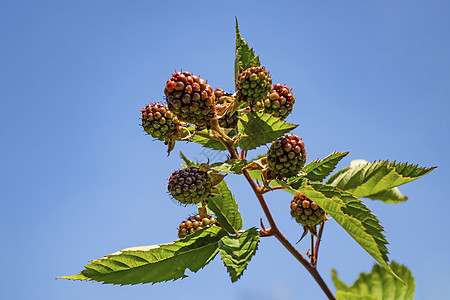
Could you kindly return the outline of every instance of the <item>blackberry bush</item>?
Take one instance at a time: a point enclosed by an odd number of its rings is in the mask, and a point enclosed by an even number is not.
[[[61,277],[67,279],[93,281],[114,284],[158,283],[186,277],[185,271],[198,272],[219,253],[233,283],[241,278],[251,259],[260,247],[259,238],[275,237],[301,264],[317,283],[328,299],[379,299],[380,293],[389,298],[408,295],[401,299],[412,299],[415,285],[412,275],[406,267],[393,263],[389,263],[386,238],[379,220],[359,198],[364,198],[393,203],[405,202],[406,198],[397,187],[427,174],[434,169],[411,164],[385,161],[369,162],[358,160],[334,173],[335,167],[349,152],[334,152],[324,158],[306,163],[305,143],[296,135],[290,134],[297,126],[283,120],[292,110],[295,100],[289,88],[280,84],[271,87],[272,79],[252,49],[242,38],[236,23],[235,93],[231,95],[218,88],[214,93],[206,81],[185,71],[173,73],[166,83],[164,91],[168,106],[150,103],[141,112],[142,126],[147,133],[169,144],[169,153],[177,138],[198,144],[212,151],[228,151],[225,161],[203,162],[191,161],[180,151],[183,161],[182,168],[171,175],[167,188],[172,197],[183,204],[197,204],[198,215],[190,217],[178,226],[179,241],[150,246],[129,248],[90,262],[83,271],[76,275]],[[379,264],[369,274],[365,274],[352,287],[342,283],[333,271],[333,279],[338,290],[336,298],[318,272],[317,265],[318,253],[327,214],[336,222]],[[243,229],[243,221],[235,198],[224,179],[238,175],[250,185],[270,227],[265,229],[263,221]],[[312,242],[295,246],[282,234],[267,204],[287,206],[290,200],[291,217],[303,226],[303,237],[309,233]],[[152,214],[163,214],[166,221],[173,213],[158,210],[152,187],[147,187],[143,194],[149,198],[149,206],[140,208],[149,211],[149,218],[142,224],[151,230],[159,230],[160,224],[152,224]],[[247,158],[248,152],[272,143],[266,154],[252,160]],[[146,169],[153,170],[152,160],[163,158],[150,156],[144,161]],[[279,201],[265,202],[265,193],[279,195]],[[238,201],[255,201],[246,197]],[[196,126],[187,126],[185,122]]]

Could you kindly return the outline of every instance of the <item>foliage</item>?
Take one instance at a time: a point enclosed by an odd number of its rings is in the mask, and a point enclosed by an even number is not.
[[[226,95],[226,105],[217,105],[213,115],[205,126],[196,127],[183,123],[167,134],[166,145],[173,149],[175,141],[188,141],[216,151],[228,151],[229,156],[225,161],[200,163],[191,160],[180,152],[183,168],[194,166],[197,172],[207,173],[203,179],[196,172],[183,179],[176,188],[191,195],[203,186],[200,180],[210,180],[212,187],[207,193],[207,199],[198,204],[200,224],[193,219],[180,225],[180,230],[194,225],[195,232],[172,243],[150,246],[129,248],[90,262],[79,274],[59,278],[118,284],[156,283],[184,278],[186,269],[196,272],[207,265],[219,253],[232,282],[239,280],[258,249],[260,238],[275,236],[283,245],[312,275],[329,299],[368,299],[413,299],[415,284],[412,274],[406,267],[393,262],[389,263],[386,237],[380,221],[359,198],[367,198],[395,204],[406,201],[408,197],[403,195],[397,187],[430,173],[436,167],[426,168],[414,164],[383,161],[368,162],[361,160],[352,161],[350,166],[341,169],[332,174],[339,163],[350,152],[334,152],[325,158],[311,161],[295,176],[285,179],[271,168],[286,168],[295,163],[296,155],[300,150],[298,143],[280,144],[270,155],[277,155],[277,165],[268,166],[266,155],[262,154],[255,161],[247,161],[247,152],[272,142],[298,127],[263,111],[265,106],[246,102],[246,96],[238,91],[232,95]],[[310,201],[294,202],[290,209],[300,211],[299,217],[318,208],[306,210],[312,205],[320,207],[350,235],[377,263],[369,274],[362,273],[359,278],[351,287],[339,280],[336,270],[331,273],[338,293],[334,297],[317,271],[317,253],[324,222],[330,219],[319,217],[320,229],[304,227],[304,234],[311,233],[311,253],[302,254],[284,236],[278,228],[264,200],[263,194],[281,189],[295,195],[300,193]],[[270,224],[270,229],[252,227],[244,231],[242,217],[238,209],[238,204],[224,179],[227,176],[240,176],[249,182]],[[180,100],[188,102],[195,98],[188,108],[195,114],[212,115],[211,111],[200,105],[206,96],[190,94],[195,87],[188,87],[190,79],[180,73],[174,73],[171,82],[166,85],[166,96],[172,92],[172,106],[178,105]],[[235,78],[245,69],[261,65],[260,59],[242,38],[236,21],[236,41]],[[152,121],[153,126],[162,132],[167,121],[162,114],[146,113],[146,118]],[[233,116],[239,118],[234,128],[221,128],[218,119]],[[213,226],[204,219],[206,213],[214,214],[219,226]],[[173,117],[168,108],[161,105],[160,111],[167,111],[167,116]],[[257,83],[257,73],[248,81]],[[196,82],[206,86],[206,82],[197,78]],[[280,99],[274,98],[272,104]]]

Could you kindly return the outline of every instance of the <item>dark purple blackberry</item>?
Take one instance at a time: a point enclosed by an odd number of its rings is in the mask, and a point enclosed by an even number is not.
[[[184,204],[195,204],[199,203],[204,200],[209,196],[212,185],[207,173],[197,168],[197,167],[192,166],[190,167],[175,171],[170,177],[168,185],[168,189],[171,194],[175,199]]]
[[[306,153],[303,141],[296,135],[286,135],[279,138],[273,142],[267,153],[267,157],[269,168],[278,178],[288,178],[297,175],[304,165],[306,160]]]

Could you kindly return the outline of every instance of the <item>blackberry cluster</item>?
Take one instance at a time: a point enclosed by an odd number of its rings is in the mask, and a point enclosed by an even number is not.
[[[215,99],[212,87],[204,80],[187,72],[174,72],[167,82],[164,90],[169,108],[181,121],[187,122],[196,125],[201,129],[207,127],[209,122],[215,115]]]
[[[252,67],[245,70],[238,75],[238,79],[236,84],[236,88],[240,95],[249,103],[250,107],[255,107],[260,101],[264,99],[271,88],[272,80],[270,76],[264,67]]]
[[[216,110],[219,115],[223,110],[224,110],[228,108],[234,101],[234,99],[231,94],[227,94],[226,92],[219,88],[214,91],[214,93],[216,101]],[[237,111],[231,114],[227,112],[225,115],[218,119],[218,120],[220,127],[225,128],[235,128],[237,125],[239,119]]]
[[[303,167],[306,161],[306,153],[303,141],[296,135],[286,135],[279,138],[273,142],[267,153],[267,159],[269,168],[279,179],[284,177],[288,178],[297,175],[298,173]]]
[[[208,214],[205,218],[201,218],[200,215],[197,215],[189,217],[186,221],[184,221],[179,225],[178,230],[178,236],[179,238],[183,238],[193,233],[198,230],[212,226],[220,226],[216,220],[212,216]]]
[[[192,166],[190,167],[175,171],[170,177],[168,185],[168,189],[171,194],[175,199],[184,204],[195,204],[199,203],[204,200],[209,196],[212,185],[207,173],[202,171],[196,167]]]
[[[274,116],[279,118],[284,119],[292,112],[294,103],[295,103],[295,99],[289,88],[289,87],[279,84],[275,84],[271,89],[270,93],[266,97],[264,101],[264,111]]]
[[[325,211],[321,208],[314,202],[312,201],[304,195],[300,193],[297,193],[291,202],[290,206],[291,210],[290,215],[294,217],[297,222],[308,228],[313,228],[323,222],[325,218]]]
[[[183,125],[183,124],[179,122],[178,118],[169,110],[167,106],[157,103],[154,104],[150,103],[141,111],[142,126],[147,133],[153,137],[158,139],[162,141],[166,141],[170,139],[176,132],[179,127]]]

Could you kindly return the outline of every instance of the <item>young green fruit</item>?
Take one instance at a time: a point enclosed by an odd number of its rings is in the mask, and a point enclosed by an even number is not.
[[[157,103],[149,103],[141,112],[142,126],[147,133],[153,137],[158,139],[162,141],[166,141],[170,139],[176,132],[178,128],[182,125],[176,116],[171,112],[167,106]]]
[[[178,200],[181,204],[195,204],[199,203],[207,198],[210,194],[212,185],[207,173],[194,166],[175,171],[170,177],[168,185],[168,189],[174,199]]]
[[[182,121],[196,125],[199,129],[208,127],[209,121],[215,117],[215,99],[212,87],[204,80],[187,72],[174,72],[166,83],[164,91],[169,109]]]
[[[297,175],[303,167],[306,161],[306,152],[304,143],[297,135],[286,135],[279,138],[273,142],[267,153],[267,158],[269,169],[279,178],[288,178]]]
[[[238,79],[236,83],[236,89],[238,93],[242,99],[247,101],[252,108],[256,107],[261,105],[261,101],[266,97],[271,88],[272,80],[270,76],[264,67],[250,67],[238,75]]]

